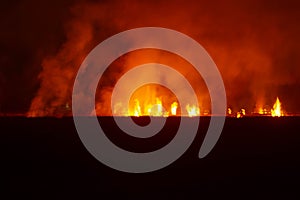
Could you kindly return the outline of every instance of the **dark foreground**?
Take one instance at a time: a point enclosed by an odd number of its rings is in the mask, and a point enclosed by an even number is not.
[[[0,174],[1,194],[11,198],[18,197],[24,199],[70,199],[74,198],[91,199],[110,199],[115,198],[124,199],[211,199],[216,197],[224,199],[228,197],[242,199],[269,199],[275,197],[283,199],[300,199],[300,117],[271,118],[267,117],[235,119],[230,117],[226,120],[223,132],[217,144],[211,153],[203,159],[198,159],[198,153],[210,118],[201,118],[200,127],[194,143],[182,157],[167,167],[158,171],[144,174],[132,174],[116,171],[100,163],[89,154],[78,137],[72,118],[45,118],[29,119],[18,117],[11,118],[0,118],[1,132],[0,136],[1,160],[1,170]],[[122,134],[109,117],[102,117],[100,121],[109,138],[116,144],[125,149],[136,152],[145,152],[158,149],[170,141],[176,132],[178,118],[170,118],[162,132],[150,139],[135,139]],[[139,118],[140,124],[148,119]]]

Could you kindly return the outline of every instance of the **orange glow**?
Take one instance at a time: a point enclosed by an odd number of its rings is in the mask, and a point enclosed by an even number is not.
[[[59,37],[53,37],[53,44],[43,43],[38,52],[38,65],[23,77],[31,81],[26,91],[32,91],[31,95],[24,95],[25,103],[25,109],[29,98],[34,97],[29,107],[28,116],[41,116],[72,115],[72,109],[62,107],[68,102],[71,108],[73,86],[79,68],[91,50],[101,42],[120,31],[139,27],[144,24],[177,29],[201,44],[216,63],[226,86],[226,93],[232,110],[230,115],[235,116],[243,104],[247,110],[247,115],[266,115],[271,116],[271,109],[276,99],[270,103],[268,94],[272,91],[281,91],[287,101],[284,102],[285,109],[293,109],[299,107],[292,92],[297,90],[299,69],[298,64],[299,59],[290,60],[297,51],[300,38],[298,32],[300,26],[295,26],[299,16],[297,8],[291,10],[288,2],[285,6],[272,6],[272,3],[262,3],[256,2],[248,6],[243,1],[221,2],[215,5],[210,3],[206,6],[199,6],[201,1],[193,1],[177,3],[170,2],[154,3],[148,3],[144,1],[136,1],[131,5],[126,1],[87,1],[78,1],[69,5],[71,13],[62,22]],[[207,86],[201,76],[188,58],[198,57],[199,52],[191,51],[189,44],[180,46],[180,51],[187,51],[188,59],[176,54],[162,49],[151,48],[152,44],[151,38],[148,48],[140,48],[130,51],[111,62],[109,69],[105,71],[101,79],[89,80],[99,82],[95,98],[96,106],[89,109],[86,114],[92,113],[95,109],[98,116],[110,116],[114,113],[124,116],[134,113],[134,108],[128,106],[127,102],[117,99],[120,104],[111,110],[110,96],[117,81],[127,72],[134,67],[148,63],[160,63],[175,69],[186,78],[195,91],[201,107],[201,115],[211,113],[211,101]],[[129,38],[126,42],[126,48],[130,49],[137,45],[137,41],[142,41],[143,34],[134,38]],[[162,103],[169,113],[172,116],[171,103],[177,100],[171,98],[169,103],[162,95]],[[183,108],[176,110],[176,116],[187,115],[185,107],[188,103],[193,104],[193,101],[177,105]],[[141,115],[145,112],[143,97],[138,97]],[[91,87],[86,87],[87,91],[77,94],[75,98],[81,98],[87,93],[91,94]],[[1,110],[7,110],[4,103],[9,102],[6,98],[12,96],[3,94],[5,99],[1,104]],[[157,81],[167,83],[164,76],[157,76]],[[219,19],[222,18],[222,28],[217,35]],[[284,41],[284,51],[272,51],[281,47]],[[292,112],[298,113],[300,110],[286,110],[285,114]],[[142,13],[144,18],[132,20]],[[155,98],[153,102],[149,102],[145,105],[155,105]],[[259,9],[263,7],[267,5],[264,13]],[[177,14],[165,14],[169,11],[173,11]],[[212,87],[218,87],[212,79]],[[35,75],[39,72],[38,76],[29,77],[30,74]],[[138,79],[149,74],[141,74]],[[35,63],[31,63],[27,66],[35,66]],[[258,99],[262,105],[256,105]],[[248,27],[258,22],[259,25]],[[232,23],[236,20],[242,23]],[[206,66],[207,62],[200,65]],[[188,100],[188,95],[183,99]],[[180,27],[175,26],[180,23]],[[184,87],[182,91],[185,95]],[[110,13],[106,14],[107,9]],[[240,37],[236,36],[242,33]]]
[[[142,107],[139,99],[134,99],[133,106],[132,104],[133,109],[130,109],[126,110],[126,108],[123,103],[119,102],[115,104],[114,109],[113,111],[114,115],[123,116],[133,116],[137,117],[142,116],[162,116],[166,117],[168,116],[168,112],[164,110],[161,99],[160,98],[156,98],[156,102],[154,104],[150,103],[146,104],[146,102]]]
[[[132,108],[132,109],[125,110],[122,103],[117,103],[114,107],[114,111],[113,111],[115,115],[124,116],[133,116],[137,117],[142,116],[150,116],[163,117],[167,117],[170,115],[174,116],[176,115],[180,115],[177,110],[178,108],[178,104],[177,102],[173,102],[170,107],[170,112],[164,109],[162,99],[157,97],[155,102],[154,104],[150,103],[144,103],[143,105],[139,99],[134,99],[133,104],[128,106]],[[186,113],[189,117],[200,116],[200,108],[194,105],[187,104],[186,107]]]
[[[262,107],[258,109],[258,114],[262,115],[266,115],[270,114],[270,110],[269,112],[266,108],[262,108]]]
[[[190,106],[189,103],[186,107],[186,111],[187,111],[189,117],[199,116],[200,114],[200,108],[194,105]]]
[[[147,84],[137,89],[132,93],[128,103],[126,103],[126,99],[122,99],[122,96],[114,103],[112,111],[114,115],[119,116],[151,116],[158,117],[179,116],[182,114],[178,100],[174,94],[168,89],[160,85],[154,84]],[[96,108],[96,114],[97,112],[97,106]]]
[[[273,109],[271,109],[271,113],[272,117],[280,117],[284,115],[282,111],[281,104],[281,103],[278,97],[277,97],[276,101],[273,106]]]

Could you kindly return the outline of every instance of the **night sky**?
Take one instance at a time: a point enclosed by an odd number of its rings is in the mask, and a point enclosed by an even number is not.
[[[49,106],[60,106],[70,101],[73,81],[81,62],[91,49],[102,41],[118,32],[133,28],[149,26],[158,26],[172,29],[185,33],[199,42],[209,53],[219,68],[224,80],[229,105],[235,108],[245,107],[251,110],[259,101],[266,105],[272,105],[278,95],[287,112],[300,112],[300,11],[300,5],[299,1],[202,1],[82,1],[67,0],[63,1],[49,0],[41,1],[35,0],[11,1],[1,2],[0,63],[0,113],[25,113],[30,109],[38,109]]]

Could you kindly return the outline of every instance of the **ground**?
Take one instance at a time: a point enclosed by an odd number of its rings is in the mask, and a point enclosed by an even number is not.
[[[115,197],[122,199],[190,199],[235,197],[239,199],[268,198],[276,197],[288,199],[300,197],[299,185],[300,173],[300,129],[298,125],[300,121],[300,117],[287,117],[275,118],[269,117],[227,118],[221,137],[212,152],[206,158],[198,159],[197,155],[207,128],[209,117],[201,117],[199,131],[192,145],[182,157],[164,169],[144,174],[132,174],[116,171],[100,163],[85,149],[78,136],[72,118],[40,118],[4,117],[0,119],[1,129],[0,139],[1,157],[1,172],[2,192],[12,198],[16,197],[45,199],[78,198],[88,199],[92,197],[103,199]],[[145,141],[138,140],[122,135],[110,117],[103,117],[98,119],[105,130],[110,130],[107,134],[110,139],[120,146],[136,152],[142,152],[159,148],[173,138],[179,118],[169,118],[165,129],[156,136]],[[140,124],[148,118],[139,118]]]

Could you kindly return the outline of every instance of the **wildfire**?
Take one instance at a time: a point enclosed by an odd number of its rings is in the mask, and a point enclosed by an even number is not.
[[[196,116],[200,116],[200,107],[194,102],[186,102],[182,107],[175,95],[170,91],[166,88],[160,86],[158,85],[153,84],[149,85],[146,85],[139,88],[134,92],[130,98],[127,104],[120,96],[118,101],[115,102],[113,106],[112,113],[116,116],[131,116],[135,117],[146,116],[160,117],[177,116],[187,116],[191,117]],[[208,116],[210,110],[204,110],[203,114],[207,113]]]
[[[123,102],[121,97],[113,106],[112,113],[117,116],[131,116],[135,117],[146,116],[162,117],[175,116],[184,116],[193,117],[202,115],[205,116],[209,116],[210,110],[205,107],[201,108],[201,115],[200,112],[200,107],[196,103],[192,102],[187,102],[181,105],[178,100],[171,92],[164,88],[159,87],[154,85],[147,85],[140,88],[133,93],[128,103]],[[254,110],[252,111],[247,107],[241,107],[238,111],[231,107],[227,107],[227,112],[226,116],[239,118],[255,116],[265,116],[280,117],[285,115],[282,109],[282,104],[277,96],[276,101],[272,107],[268,106],[263,103],[257,104]],[[64,107],[69,108],[68,103]]]
[[[156,102],[154,103],[140,103],[142,102],[138,99],[134,99],[132,103],[131,109],[126,110],[126,108],[123,103],[119,102],[115,104],[113,111],[114,114],[120,116],[135,116],[133,117],[148,116],[163,117],[174,116],[179,115],[178,110],[179,105],[176,101],[172,103],[169,107],[170,110],[166,110],[163,106],[163,102],[162,102],[161,98],[156,98]],[[200,116],[200,108],[194,105],[187,104],[186,107],[186,113],[189,117]]]
[[[273,105],[273,109],[271,109],[271,113],[272,117],[280,117],[284,115],[281,108],[281,103],[278,97],[277,98],[275,104]]]
[[[190,106],[191,105],[187,104],[186,109],[189,117],[199,116],[200,114],[200,109],[194,105]]]

